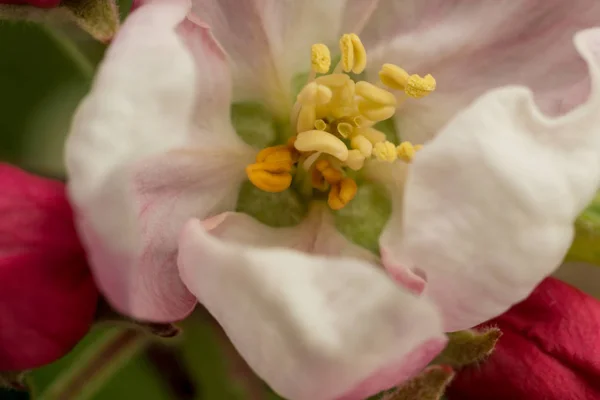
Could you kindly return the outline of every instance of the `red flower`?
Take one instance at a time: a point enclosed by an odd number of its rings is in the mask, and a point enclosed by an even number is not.
[[[68,352],[88,330],[93,320],[98,294],[86,263],[85,255],[74,228],[71,209],[65,195],[65,189],[62,183],[37,177],[5,164],[0,164],[0,370],[25,370],[51,362]]]
[[[448,399],[456,400],[600,400],[600,302],[578,290],[554,278],[548,278],[542,282],[530,297],[490,323],[502,328],[503,335],[490,359],[480,366],[465,369],[460,372],[448,392]]]
[[[0,4],[11,4],[30,5],[35,7],[44,8],[51,8],[56,7],[60,5],[61,0],[0,0]]]

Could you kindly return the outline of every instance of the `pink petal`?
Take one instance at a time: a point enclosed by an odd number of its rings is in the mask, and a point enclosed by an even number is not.
[[[574,220],[594,196],[600,180],[600,47],[600,29],[581,32],[576,38],[577,49],[588,63],[593,84],[593,91],[588,102],[565,116],[554,118],[545,117],[535,106],[531,92],[519,87],[510,87],[493,91],[483,96],[458,116],[416,156],[407,180],[404,198],[394,204],[392,217],[381,238],[381,247],[389,254],[388,261],[423,272],[427,282],[424,294],[430,297],[443,312],[445,331],[454,331],[471,327],[500,314],[512,305],[526,298],[537,284],[559,266],[572,241]]]
[[[247,214],[230,212],[221,214],[203,221],[203,226],[211,235],[228,242],[249,246],[265,248],[287,248],[309,253],[327,256],[351,257],[377,264],[377,258],[369,251],[352,243],[339,233],[335,227],[330,211],[324,207],[314,206],[305,219],[297,226],[285,228],[275,228],[262,224]]]
[[[407,102],[395,121],[402,139],[422,142],[432,138],[456,113],[489,89],[511,84],[525,85],[532,89],[541,110],[551,115],[563,114],[585,100],[589,88],[585,66],[572,46],[571,39],[577,31],[597,25],[600,20],[600,3],[595,0],[530,0],[516,1],[422,0],[408,1],[382,0],[362,35],[369,52],[371,69],[368,75],[377,80],[376,72],[384,62],[397,63],[411,73],[431,74],[437,79],[438,87],[435,94],[420,100]]]
[[[543,281],[528,299],[516,305],[504,314],[488,323],[497,326],[503,331],[503,335],[491,357],[481,365],[461,371],[449,389],[449,398],[460,400],[482,399],[497,400],[535,400],[596,399],[600,397],[600,350],[597,345],[600,340],[600,302],[578,290],[552,277]]]
[[[372,10],[374,1],[370,0],[314,0],[292,1],[268,0],[193,0],[193,12],[198,19],[208,24],[231,60],[234,83],[234,97],[235,101],[258,100],[270,105],[273,111],[283,117],[288,117],[292,104],[292,78],[301,73],[310,72],[310,46],[315,43],[324,43],[331,46],[335,53],[341,29],[359,29]]]
[[[70,177],[69,190],[76,209],[78,222],[99,287],[115,308],[138,319],[164,321],[180,320],[192,310],[196,302],[179,278],[176,263],[178,233],[184,222],[191,217],[204,217],[221,212],[235,204],[236,182],[242,178],[250,150],[236,136],[229,122],[230,77],[223,55],[207,30],[184,21],[190,2],[178,0],[166,2],[153,1],[140,7],[129,17],[109,50],[90,93],[77,112],[67,146],[67,165]]]
[[[297,251],[280,248],[265,249],[222,241],[207,234],[199,221],[190,221],[183,232],[180,245],[179,265],[183,281],[219,322],[237,349],[257,374],[282,396],[289,399],[362,399],[407,379],[424,367],[446,345],[437,312],[427,299],[415,297],[399,288],[373,265],[357,259],[308,255]]]
[[[31,369],[51,362],[63,356],[85,335],[92,323],[96,308],[97,291],[86,263],[85,254],[79,242],[73,224],[71,209],[67,200],[63,184],[31,175],[5,164],[0,164],[0,212],[3,216],[0,221],[0,371],[15,371]]]

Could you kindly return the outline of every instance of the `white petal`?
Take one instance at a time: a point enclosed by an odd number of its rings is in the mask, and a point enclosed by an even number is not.
[[[425,99],[407,101],[396,119],[398,130],[403,139],[422,143],[431,138],[459,111],[487,90],[506,85],[526,85],[534,91],[537,103],[543,112],[553,115],[562,114],[583,101],[587,92],[586,67],[572,46],[571,38],[577,31],[597,25],[600,20],[600,2],[593,0],[470,1],[412,0],[406,1],[380,0],[379,5],[361,36],[369,53],[369,79],[377,80],[377,71],[384,62],[397,63],[411,73],[425,74],[430,73],[437,79],[437,91]],[[585,93],[568,93],[575,85],[580,85]]]
[[[291,400],[328,399],[362,399],[381,390],[392,386],[411,376],[428,363],[445,345],[438,313],[426,299],[415,297],[403,291],[371,264],[351,258],[312,256],[286,249],[264,249],[223,242],[206,234],[199,221],[191,221],[185,228],[180,245],[179,265],[184,282],[220,323],[237,349],[259,376],[281,395]]]
[[[317,43],[323,43],[331,46],[333,53],[337,48],[337,42],[342,28],[359,28],[372,9],[372,1],[356,0],[314,0],[292,1],[270,0],[193,0],[193,12],[198,19],[208,24],[232,61],[233,71],[235,100],[259,100],[269,104],[276,113],[286,117],[291,110],[292,94],[292,78],[299,73],[309,72],[311,45]]]
[[[434,300],[443,311],[446,331],[468,328],[496,316],[526,297],[541,280],[559,266],[572,240],[574,220],[595,194],[600,176],[600,30],[589,30],[576,36],[576,46],[589,65],[594,90],[586,104],[560,118],[548,118],[535,107],[531,92],[517,86],[491,91],[458,116],[428,145],[417,155],[407,181],[403,211],[396,207],[380,243],[394,262],[420,271],[426,275],[427,283],[425,294]]]
[[[182,318],[194,307],[195,301],[179,279],[175,261],[178,232],[184,221],[194,216],[203,218],[235,203],[232,193],[241,177],[247,150],[234,135],[227,121],[229,109],[229,79],[223,55],[205,29],[184,27],[186,44],[175,31],[190,9],[189,1],[179,1],[153,2],[142,6],[129,17],[109,49],[90,93],[77,111],[66,148],[70,194],[95,276],[102,291],[118,310],[140,319],[163,321]],[[207,148],[190,152],[176,150],[191,146]],[[218,143],[228,147],[210,148]],[[202,115],[203,125],[197,122]]]
[[[230,212],[224,213],[203,221],[203,226],[214,236],[226,241],[243,245],[268,248],[289,248],[308,253],[327,256],[351,257],[374,263],[378,262],[377,257],[369,251],[350,242],[336,230],[330,211],[324,207],[314,206],[304,220],[298,226],[283,228],[275,228],[262,224],[247,214]]]

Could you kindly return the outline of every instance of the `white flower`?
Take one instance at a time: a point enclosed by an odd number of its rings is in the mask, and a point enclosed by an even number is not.
[[[100,288],[115,307],[135,318],[168,322],[186,317],[198,300],[212,313],[253,369],[283,396],[292,399],[360,399],[407,379],[431,360],[446,342],[442,332],[468,328],[499,314],[523,298],[560,264],[573,236],[572,222],[594,195],[600,174],[600,30],[586,30],[574,36],[580,59],[570,43],[573,34],[599,20],[600,6],[594,0],[509,2],[354,0],[194,0],[191,15],[189,0],[149,1],[129,17],[107,54],[92,89],[76,115],[67,149],[70,193],[91,264]],[[290,151],[310,166],[319,153],[349,176],[355,168],[363,179],[387,186],[392,212],[379,240],[380,255],[350,241],[336,230],[331,210],[316,201],[304,200],[307,216],[293,226],[273,228],[256,220],[280,212],[257,197],[241,208],[240,187],[255,170],[247,171],[259,151],[242,141],[231,124],[230,103],[258,100],[278,122],[303,121],[301,106],[294,107],[292,81],[311,67],[311,45],[323,44],[334,50],[342,33],[357,33],[367,51],[365,79],[376,84],[383,63],[398,64],[412,73],[431,74],[438,80],[435,94],[416,101],[397,91],[396,129],[403,139],[413,143],[429,142],[414,156],[414,147],[374,140],[370,147],[358,138],[348,151],[321,134],[303,135]],[[362,180],[347,187],[321,173],[326,185],[338,198],[328,202],[332,208],[351,207],[354,200],[344,200],[340,191],[362,189]],[[312,87],[298,102],[329,103],[336,92]],[[378,204],[370,204],[357,231],[367,231],[378,217]],[[302,163],[275,176],[276,189],[285,189],[287,172],[301,174]],[[360,112],[375,119],[387,112],[369,104]],[[355,61],[341,60],[360,72],[362,57],[358,46]],[[320,46],[315,68],[328,57]],[[525,84],[536,92],[537,107],[530,90],[506,84]],[[428,77],[412,89],[432,87]],[[399,286],[380,270],[384,265]]]

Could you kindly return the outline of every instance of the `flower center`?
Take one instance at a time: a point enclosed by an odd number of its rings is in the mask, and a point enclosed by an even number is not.
[[[286,144],[263,149],[256,155],[256,163],[247,166],[246,171],[251,184],[264,191],[274,193],[285,191],[294,183],[306,194],[327,193],[327,204],[334,210],[342,210],[357,194],[357,184],[354,177],[369,160],[410,163],[421,146],[404,141],[397,146],[386,139],[386,135],[373,127],[376,123],[392,118],[401,102],[408,97],[421,98],[435,90],[436,82],[432,76],[409,75],[404,69],[392,64],[384,64],[379,73],[380,83],[374,84],[360,80],[354,80],[349,74],[361,74],[367,66],[367,54],[359,37],[355,34],[344,34],[339,41],[341,56],[340,61],[330,74],[331,60],[329,48],[323,44],[313,44],[311,54],[311,73],[306,84],[299,93],[290,117],[295,134]],[[396,96],[391,90],[401,92]]]

